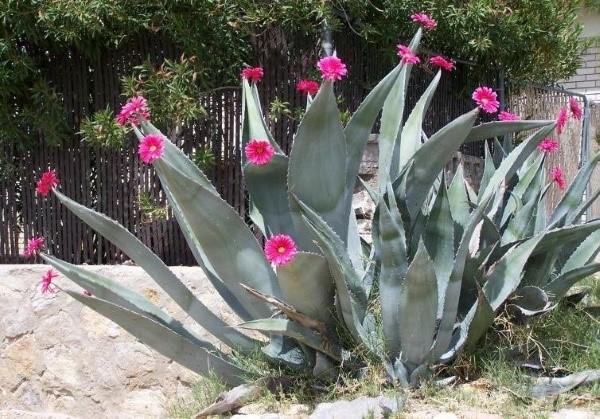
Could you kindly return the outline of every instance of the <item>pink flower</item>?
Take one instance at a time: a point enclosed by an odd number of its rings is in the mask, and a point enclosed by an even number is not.
[[[437,55],[430,58],[429,61],[430,64],[446,71],[451,71],[455,69],[455,62],[440,55]]]
[[[41,177],[38,181],[36,185],[36,192],[40,195],[44,197],[48,195],[53,188],[59,185],[59,180],[54,170],[49,170],[43,173]]]
[[[562,171],[559,167],[556,167],[551,170],[551,177],[552,181],[556,183],[558,187],[562,190],[565,189],[566,185],[566,180]]]
[[[242,68],[241,74],[242,78],[255,83],[260,82],[264,75],[264,71],[262,67],[247,67],[243,69]]]
[[[567,123],[568,119],[568,112],[566,107],[564,107],[559,110],[556,121],[556,130],[558,135],[560,135],[563,133]]]
[[[33,256],[38,253],[41,248],[43,247],[44,243],[44,238],[42,237],[34,237],[30,239],[29,239],[25,248],[22,254],[22,256],[29,257]]]
[[[277,265],[283,265],[292,261],[297,251],[295,243],[291,237],[283,234],[275,235],[268,239],[264,248],[265,254],[268,261]]]
[[[498,120],[503,121],[516,121],[521,119],[519,115],[506,111],[501,111],[498,116]]]
[[[418,12],[420,13],[415,13],[410,16],[412,21],[419,24],[426,29],[431,30],[437,27],[437,21],[425,13],[423,12]]]
[[[245,148],[245,153],[247,158],[252,164],[260,166],[268,164],[272,158],[274,154],[274,149],[268,140],[258,139],[253,139],[248,142]]]
[[[542,152],[547,153],[552,153],[556,152],[559,148],[559,142],[551,138],[547,137],[548,138],[545,138],[539,143],[537,148]]]
[[[569,101],[569,105],[571,113],[574,118],[578,120],[582,120],[583,112],[579,103],[575,97],[570,97]]]
[[[420,62],[420,58],[407,46],[402,44],[398,44],[397,47],[397,55],[400,57],[402,62],[406,64],[417,64]]]
[[[498,110],[499,104],[497,98],[497,94],[490,87],[485,86],[479,87],[472,93],[472,98],[483,111],[489,113],[494,113]]]
[[[318,92],[319,88],[319,83],[313,80],[303,79],[299,80],[296,86],[297,91],[305,94],[314,95]]]
[[[347,70],[346,66],[342,61],[342,60],[335,56],[328,56],[318,60],[317,67],[321,73],[323,79],[333,81],[340,80],[347,75]]]
[[[56,292],[56,290],[53,286],[52,282],[54,278],[58,277],[58,273],[56,273],[53,269],[49,269],[43,276],[41,282],[41,290],[42,294]]]
[[[136,96],[129,99],[126,104],[122,107],[120,112],[116,118],[118,124],[124,126],[129,124],[138,125],[145,120],[150,119],[150,113],[148,108],[147,101],[143,96]]]
[[[144,137],[140,143],[138,149],[138,153],[140,157],[143,162],[149,164],[153,162],[157,159],[161,157],[164,151],[164,140],[161,135],[151,134]]]

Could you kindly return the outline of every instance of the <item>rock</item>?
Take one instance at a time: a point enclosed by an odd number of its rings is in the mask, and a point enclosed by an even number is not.
[[[557,412],[550,413],[549,419],[591,419],[600,418],[600,415],[594,414],[593,412],[581,410],[572,409],[568,409],[564,408],[566,409],[561,409]]]
[[[395,412],[399,411],[404,406],[404,398],[395,399],[384,396],[374,397],[363,397],[365,396],[349,401],[344,400],[328,403],[322,403],[318,405],[310,416],[310,419],[362,419],[366,417],[377,419],[386,417]]]
[[[134,338],[114,323],[80,304],[64,293],[41,295],[39,288],[40,277],[49,267],[42,265],[0,265],[0,418],[161,418],[166,417],[170,401],[189,395],[193,385],[200,377],[157,353]],[[216,343],[215,339],[187,317],[138,266],[87,266],[89,270],[107,276],[146,296],[192,329],[200,337]],[[223,302],[199,268],[176,267],[172,269],[202,301],[230,324],[240,322]],[[83,292],[66,278],[60,277],[56,281],[61,287]]]

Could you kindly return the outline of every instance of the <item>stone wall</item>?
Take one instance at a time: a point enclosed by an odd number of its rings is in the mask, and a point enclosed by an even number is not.
[[[0,265],[0,418],[32,417],[41,418],[157,418],[166,416],[166,409],[176,398],[189,394],[191,385],[198,380],[198,376],[164,357],[138,341],[118,326],[72,299],[65,293],[43,296],[39,290],[40,277],[49,267],[41,265]],[[131,266],[88,266],[90,270],[106,275],[141,293],[187,324],[193,324],[162,292],[140,268]],[[201,300],[231,324],[238,321],[222,302],[199,268],[175,267],[174,271]],[[61,287],[70,288],[75,287],[67,278],[60,278],[56,281]],[[214,342],[212,338],[198,326],[192,326],[198,335]]]

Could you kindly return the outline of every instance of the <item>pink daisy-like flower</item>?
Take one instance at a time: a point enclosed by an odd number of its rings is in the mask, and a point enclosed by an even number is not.
[[[264,75],[264,71],[262,67],[247,67],[243,69],[242,68],[241,74],[242,78],[243,78],[251,82],[252,82],[256,83],[261,81]]]
[[[425,13],[423,12],[417,12],[419,13],[415,13],[410,16],[412,21],[419,24],[426,29],[431,30],[436,28],[437,26],[437,21]]]
[[[164,140],[161,135],[151,134],[144,137],[141,141],[138,148],[138,153],[140,157],[143,162],[149,164],[153,162],[157,159],[161,157],[164,151]]]
[[[275,235],[268,239],[264,248],[265,254],[268,261],[277,265],[284,265],[292,261],[297,251],[297,249],[294,241],[290,236],[283,234]]]
[[[43,247],[44,243],[44,239],[45,238],[37,236],[39,237],[34,237],[28,240],[25,248],[22,254],[22,256],[29,257],[33,256],[38,253],[41,248]]]
[[[521,119],[519,115],[512,113],[508,111],[500,111],[498,115],[498,120],[503,121],[516,121]]]
[[[564,107],[559,110],[556,120],[556,130],[558,135],[560,135],[563,133],[567,123],[568,119],[568,111],[566,107]]]
[[[52,282],[54,278],[58,277],[58,273],[53,270],[54,269],[49,269],[43,276],[41,280],[41,290],[42,294],[53,293],[51,292],[56,292],[56,290],[53,286]]]
[[[317,67],[321,73],[323,79],[333,81],[340,80],[347,75],[347,70],[346,66],[342,61],[342,60],[335,56],[328,56],[318,60]]]
[[[556,152],[559,148],[559,142],[551,138],[547,137],[548,138],[545,138],[539,143],[537,148],[542,152],[547,153],[552,153]]]
[[[138,126],[142,121],[150,119],[150,113],[148,107],[147,100],[141,96],[136,96],[129,99],[125,105],[124,104],[116,118],[117,123],[123,126],[130,124]]]
[[[54,170],[49,170],[44,172],[38,181],[36,185],[36,192],[43,197],[47,196],[54,187],[58,186],[60,182]]]
[[[397,47],[397,54],[401,59],[402,62],[406,64],[417,64],[420,62],[420,58],[407,46],[402,44],[398,44]]]
[[[569,105],[571,113],[574,118],[578,120],[581,120],[583,116],[583,111],[578,101],[575,97],[570,97],[569,101]]]
[[[551,170],[551,171],[550,175],[552,180],[559,188],[559,189],[564,190],[566,186],[566,180],[563,172],[560,167],[556,167]]]
[[[430,64],[446,71],[451,71],[455,69],[455,62],[440,55],[437,55],[430,58],[429,61]]]
[[[296,86],[296,90],[304,94],[314,95],[318,92],[319,88],[319,83],[313,80],[303,79],[299,80]]]
[[[495,113],[500,105],[497,99],[497,94],[491,88],[486,86],[482,86],[475,89],[472,95],[472,98],[483,111],[489,113]]]
[[[268,140],[260,139],[253,139],[248,142],[245,148],[245,153],[248,160],[252,164],[260,166],[268,164],[272,158],[275,152],[273,147]]]

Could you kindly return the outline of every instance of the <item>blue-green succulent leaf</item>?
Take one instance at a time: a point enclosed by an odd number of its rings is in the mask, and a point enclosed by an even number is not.
[[[330,323],[334,300],[334,285],[327,261],[322,255],[304,252],[298,252],[290,263],[276,267],[278,280],[286,302],[308,316],[327,324]]]
[[[523,131],[540,128],[547,126],[554,123],[554,121],[544,120],[524,120],[520,121],[495,121],[481,124],[474,127],[464,142],[467,143],[478,141]]]
[[[192,293],[162,261],[162,260],[130,232],[115,221],[104,215],[87,208],[70,199],[55,189],[55,194],[64,205],[89,226],[97,231],[125,253],[138,265],[144,269],[163,290],[192,318],[201,326],[230,347],[240,350],[253,350],[258,342],[232,329],[199,300]]]
[[[158,352],[185,367],[199,374],[207,376],[215,374],[226,383],[233,386],[243,384],[246,372],[216,355],[211,351],[176,333],[157,321],[104,300],[86,296],[68,290],[69,295],[91,309],[113,321],[135,337]]]
[[[344,242],[347,238],[348,223],[351,206],[346,194],[346,140],[342,126],[332,81],[325,81],[301,122],[293,144],[290,156],[288,178],[289,192],[294,194],[320,216]],[[300,210],[292,199],[291,206],[295,227],[299,233],[306,230],[301,218]],[[297,242],[302,250],[315,249],[310,234],[297,234]]]
[[[438,308],[438,298],[437,281],[433,263],[429,256],[424,244],[420,242],[414,258],[409,266],[405,279],[402,284],[398,302],[400,336],[403,361],[416,366],[421,365],[427,358],[431,349],[435,333]]]

